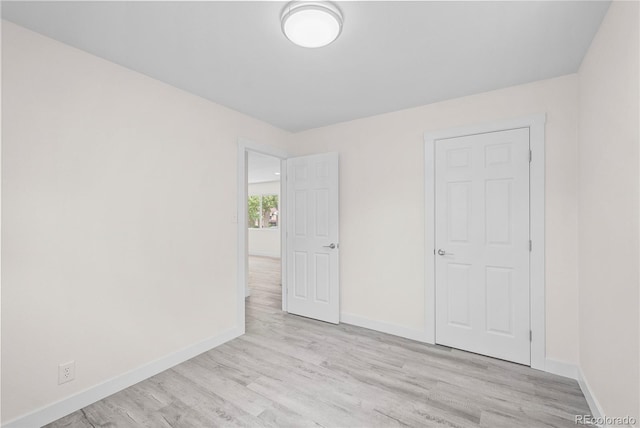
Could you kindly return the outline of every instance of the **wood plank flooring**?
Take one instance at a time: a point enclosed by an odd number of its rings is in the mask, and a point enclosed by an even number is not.
[[[247,331],[245,335],[52,423],[48,427],[318,427],[517,427],[575,427],[574,414],[589,414],[588,406],[576,382],[519,365],[440,346],[432,346],[344,324],[336,326],[283,313],[281,307],[279,260],[260,257],[250,257],[250,279],[252,294],[247,300]]]

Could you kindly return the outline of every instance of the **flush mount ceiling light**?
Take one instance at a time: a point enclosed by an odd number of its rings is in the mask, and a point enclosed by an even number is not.
[[[334,41],[341,33],[343,20],[341,12],[336,6],[329,2],[323,1],[293,1],[286,6],[281,17],[282,31],[289,40],[300,46],[310,48],[315,48],[325,46]]]

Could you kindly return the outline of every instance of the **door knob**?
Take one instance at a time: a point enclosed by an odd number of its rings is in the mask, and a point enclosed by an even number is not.
[[[331,245],[326,245],[322,247],[327,248],[333,249],[337,248],[337,245],[333,243],[329,244]]]
[[[437,251],[438,255],[442,256],[447,255],[453,255],[453,253],[446,253],[446,251],[442,249],[438,249]]]

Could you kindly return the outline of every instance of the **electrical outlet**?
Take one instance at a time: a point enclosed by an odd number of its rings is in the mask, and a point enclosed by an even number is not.
[[[58,372],[58,385],[69,382],[75,379],[75,361],[71,361],[69,362],[60,364]]]

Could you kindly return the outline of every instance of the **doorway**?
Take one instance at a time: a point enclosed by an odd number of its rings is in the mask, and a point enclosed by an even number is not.
[[[339,323],[339,210],[338,206],[339,176],[338,153],[327,153],[288,158],[286,151],[240,139],[238,143],[238,184],[236,220],[238,234],[237,267],[237,324],[240,331],[245,332],[245,300],[253,295],[251,284],[259,278],[267,278],[273,285],[253,301],[261,300],[275,304],[276,296],[281,295],[281,311],[331,323]],[[273,236],[274,231],[279,237],[279,265],[277,254],[277,237]],[[273,284],[279,271],[280,286]],[[275,166],[279,162],[279,175]],[[262,179],[256,177],[262,174]]]
[[[237,223],[238,244],[237,249],[237,292],[236,296],[237,314],[237,326],[244,333],[247,300],[257,288],[256,282],[268,280],[271,285],[270,290],[260,290],[254,301],[261,300],[262,291],[270,293],[266,301],[272,301],[280,295],[280,310],[287,311],[286,298],[282,290],[286,288],[286,278],[283,274],[286,270],[287,259],[286,254],[285,226],[286,216],[286,193],[283,186],[286,180],[286,171],[284,167],[287,156],[286,151],[278,148],[260,144],[241,138],[238,142],[237,171],[237,203],[235,219]],[[253,279],[250,270],[254,271]]]
[[[247,269],[246,297],[248,305],[280,309],[282,305],[282,293],[281,220],[281,160],[274,156],[248,151],[247,158]]]

